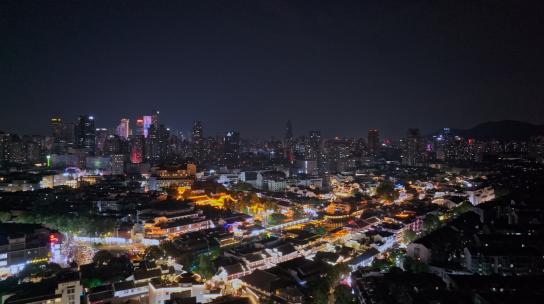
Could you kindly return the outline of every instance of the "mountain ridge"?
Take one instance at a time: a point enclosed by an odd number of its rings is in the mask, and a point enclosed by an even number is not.
[[[490,121],[482,123],[468,129],[450,129],[451,134],[463,137],[464,138],[471,138],[479,140],[498,140],[502,141],[521,140],[526,140],[538,136],[544,136],[544,125],[540,125],[516,120],[501,120],[497,121]]]

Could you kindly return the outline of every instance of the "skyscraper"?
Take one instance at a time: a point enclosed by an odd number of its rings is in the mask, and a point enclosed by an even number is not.
[[[230,161],[238,159],[240,147],[240,136],[239,132],[235,131],[228,131],[223,139],[224,143],[224,156],[226,160],[230,160]]]
[[[143,116],[136,118],[136,125],[134,135],[140,135],[145,137],[144,126],[144,121]]]
[[[193,155],[198,161],[202,160],[204,152],[204,142],[203,127],[201,122],[199,121],[195,121],[193,122],[192,133],[193,151]]]
[[[62,121],[60,117],[52,117],[51,120],[51,127],[52,135],[54,142],[54,143],[58,143],[61,141],[62,137]]]
[[[309,138],[307,154],[307,159],[315,160],[319,161],[321,154],[321,132],[319,131],[310,131],[309,134]]]
[[[130,134],[130,123],[129,119],[125,118],[124,118],[122,119],[121,119],[120,123],[116,128],[116,132],[115,130],[116,135],[122,138],[127,139],[129,139],[128,138]]]
[[[130,139],[130,159],[131,163],[136,164],[142,163],[143,159],[144,159],[145,143],[145,139],[143,135],[133,135]]]
[[[294,155],[294,140],[293,135],[292,124],[290,120],[288,120],[286,124],[285,136],[284,143],[284,157],[291,162],[293,162],[295,158]]]
[[[380,143],[379,137],[379,133],[378,129],[369,129],[368,132],[367,143],[368,151],[371,156],[376,156],[378,152],[379,148],[379,141]]]
[[[152,124],[149,130],[147,142],[148,146],[148,151],[147,156],[149,160],[153,163],[158,163],[166,160],[168,148],[169,130],[161,124],[158,125]]]
[[[107,139],[109,134],[108,129],[104,128],[96,128],[95,133],[96,151],[95,149],[96,154],[101,155],[105,152],[106,144]]]
[[[145,138],[147,138],[149,134],[149,129],[153,123],[152,124],[153,119],[152,116],[146,115],[147,116],[143,116],[143,134]]]
[[[77,145],[80,148],[86,149],[90,154],[94,154],[95,144],[96,139],[95,134],[95,128],[94,117],[90,115],[83,116],[79,116],[76,129]]]
[[[157,125],[158,127],[159,121],[159,113],[161,113],[157,110],[152,110],[151,119],[151,124]]]
[[[419,129],[415,128],[409,128],[406,136],[402,142],[402,164],[412,166],[420,165],[424,159],[423,155],[424,149],[424,144]]]

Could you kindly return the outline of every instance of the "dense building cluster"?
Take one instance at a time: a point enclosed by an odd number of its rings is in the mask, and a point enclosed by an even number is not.
[[[246,140],[236,131],[229,131],[221,138],[205,136],[203,122],[195,121],[189,138],[164,126],[157,110],[134,120],[123,118],[115,128],[97,128],[93,115],[80,116],[74,124],[57,117],[51,119],[51,133],[46,136],[23,136],[1,133],[0,141],[0,296],[5,303],[420,303],[497,303],[497,298],[515,299],[521,292],[538,298],[539,288],[527,289],[528,275],[533,286],[544,277],[544,249],[541,232],[544,218],[539,200],[543,184],[542,148],[538,137],[503,141],[464,138],[447,129],[426,137],[417,129],[410,129],[401,140],[381,139],[378,129],[370,129],[366,138],[326,138],[318,131],[295,137],[292,122],[286,124],[284,140]]]

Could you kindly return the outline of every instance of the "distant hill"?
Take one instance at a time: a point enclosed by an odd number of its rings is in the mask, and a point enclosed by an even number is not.
[[[544,125],[535,125],[530,123],[511,120],[487,122],[478,125],[470,129],[451,129],[452,134],[467,138],[472,138],[480,140],[499,140],[503,141],[516,140],[525,140],[540,135],[544,136]]]

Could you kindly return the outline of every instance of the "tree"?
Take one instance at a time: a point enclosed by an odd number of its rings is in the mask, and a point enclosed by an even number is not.
[[[390,180],[385,180],[377,187],[376,191],[379,196],[386,200],[393,201],[398,198],[399,194],[398,193],[395,189],[393,182],[389,181]]]
[[[303,207],[297,204],[294,204],[291,208],[291,209],[293,213],[293,217],[294,219],[298,219],[303,218],[305,214],[304,211]]]
[[[327,278],[330,288],[334,288],[343,277],[348,274],[351,270],[348,264],[344,263],[339,263],[329,268],[331,269],[327,270]]]
[[[381,271],[387,271],[393,266],[390,260],[386,259],[379,259],[375,258],[372,262],[371,268],[378,269]]]
[[[87,288],[93,288],[99,286],[103,284],[103,281],[99,279],[95,278],[90,278],[88,279],[83,279],[82,281],[82,285]]]
[[[344,304],[353,303],[357,302],[354,300],[356,300],[353,294],[352,293],[352,289],[345,285],[340,284],[342,285],[337,286],[334,291],[334,298],[335,304]]]
[[[4,223],[10,220],[11,218],[11,213],[9,212],[0,212],[0,223]]]
[[[239,182],[233,186],[232,189],[234,191],[249,191],[253,190],[253,186],[251,184],[243,182]]]
[[[428,266],[424,263],[414,259],[408,256],[405,256],[403,263],[403,268],[407,271],[411,272],[416,273],[428,272],[429,270]]]
[[[165,257],[165,252],[158,246],[154,245],[146,248],[144,252],[144,259],[151,261],[153,261],[161,259]]]
[[[329,289],[325,281],[321,280],[317,280],[317,281],[312,282],[310,286],[310,295],[312,299],[311,303],[316,304],[329,304]]]
[[[273,225],[277,225],[283,223],[287,218],[284,214],[280,213],[272,213],[269,217],[269,224]]]
[[[439,217],[433,214],[429,214],[424,218],[423,223],[423,227],[426,232],[428,232],[432,231],[436,229],[440,226],[440,222]]]
[[[205,254],[201,254],[198,259],[198,263],[196,268],[194,272],[197,273],[203,278],[207,280],[211,278],[216,272],[215,266],[214,266],[213,262],[209,256]]]
[[[404,243],[410,243],[416,238],[417,234],[413,230],[409,229],[408,229],[404,231],[403,235],[403,239]]]
[[[467,201],[463,201],[463,202],[454,208],[453,207],[453,212],[455,216],[457,216],[467,212],[473,209],[473,205],[469,202]]]
[[[45,277],[49,277],[60,271],[62,269],[59,264],[51,263],[45,263],[33,264],[31,263],[26,265],[24,269],[20,272],[19,272],[18,276],[21,280],[27,277],[36,276]]]
[[[93,257],[93,263],[97,265],[97,266],[108,265],[114,257],[112,253],[106,250],[101,250],[97,252],[96,252],[94,256]]]

